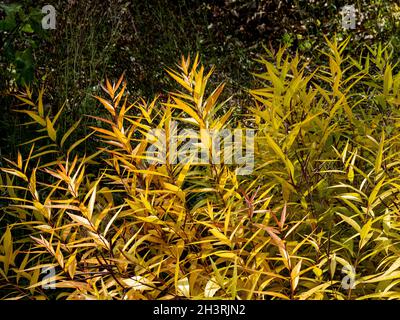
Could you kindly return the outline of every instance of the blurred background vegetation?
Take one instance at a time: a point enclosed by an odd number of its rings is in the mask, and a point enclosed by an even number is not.
[[[351,35],[350,50],[358,51],[373,43],[381,42],[397,47],[400,43],[399,23],[400,19],[400,8],[395,1],[329,1],[223,0],[211,1],[189,0],[150,0],[142,1],[106,0],[102,1],[88,0],[28,1],[0,1],[0,156],[15,154],[19,143],[28,140],[30,133],[21,126],[21,115],[10,112],[17,103],[10,94],[25,84],[36,87],[46,86],[46,108],[54,114],[65,102],[64,124],[67,128],[85,113],[96,114],[98,106],[91,95],[99,92],[99,83],[106,77],[116,79],[124,72],[129,84],[128,91],[133,96],[143,96],[149,99],[173,88],[174,84],[165,75],[164,69],[175,65],[180,56],[200,52],[203,64],[218,66],[213,81],[218,82],[224,81],[228,84],[225,91],[226,96],[234,95],[230,103],[239,106],[245,104],[245,88],[254,87],[252,72],[257,72],[255,58],[264,52],[263,46],[275,49],[283,45],[288,46],[293,52],[299,51],[317,65],[323,62],[319,50],[324,43],[323,36],[342,38]],[[355,30],[342,30],[340,10],[345,4],[353,4],[357,10],[357,23]],[[49,3],[56,8],[56,30],[43,30],[41,26],[41,8]],[[83,131],[75,133],[81,137],[86,127],[81,125]],[[398,52],[394,50],[394,58],[398,59]]]

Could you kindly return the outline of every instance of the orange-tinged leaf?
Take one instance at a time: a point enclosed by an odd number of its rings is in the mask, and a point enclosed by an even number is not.
[[[22,156],[20,152],[18,150],[17,161],[17,165],[20,170],[22,170],[23,163],[22,158]]]
[[[112,99],[114,98],[114,94],[115,92],[113,87],[107,77],[106,79],[106,83],[107,91],[110,95]]]
[[[176,104],[164,104],[167,106],[180,109],[187,113],[189,115],[194,119],[196,120],[196,122],[201,126],[199,127],[204,127],[204,123],[203,121],[196,112],[195,110],[194,110],[188,105],[181,100],[177,98],[173,97],[173,101],[174,100]]]
[[[121,99],[125,91],[127,85],[126,81],[118,94],[114,99],[114,104],[116,109],[117,107],[118,106]]]
[[[257,223],[254,223],[254,225],[266,231],[270,236],[275,244],[279,247],[284,249],[285,248],[283,240],[279,237],[276,234],[280,232],[272,227]]]
[[[27,182],[28,182],[28,179],[25,174],[14,169],[1,168],[2,171],[21,178]]]
[[[114,107],[110,104],[110,102],[105,99],[98,96],[95,96],[96,99],[100,101],[105,108],[114,116],[116,115]]]

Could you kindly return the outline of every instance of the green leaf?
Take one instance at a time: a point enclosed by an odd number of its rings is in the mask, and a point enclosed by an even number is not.
[[[25,24],[21,30],[22,31],[28,33],[33,33],[34,31],[31,26],[30,24]]]

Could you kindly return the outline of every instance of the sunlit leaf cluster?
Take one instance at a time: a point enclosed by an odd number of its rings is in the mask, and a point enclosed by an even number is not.
[[[29,87],[17,95],[22,104],[16,111],[27,114],[38,136],[26,143],[30,152],[20,153],[1,170],[2,220],[8,224],[0,231],[0,291],[3,299],[297,299],[396,299],[400,297],[399,218],[399,128],[400,76],[391,60],[390,48],[372,47],[359,57],[349,57],[346,52],[347,40],[340,42],[326,40],[325,64],[313,71],[300,55],[291,55],[283,48],[267,52],[259,61],[265,70],[255,75],[259,80],[259,87],[249,90],[249,102],[244,114],[239,114],[222,99],[224,84],[210,89],[207,81],[213,75],[200,64],[199,57],[182,59],[177,68],[166,71],[182,89],[151,101],[140,99],[132,102],[126,91],[127,84],[123,77],[114,82],[107,80],[102,87],[106,94],[95,97],[106,116],[91,116],[97,124],[88,136],[71,141],[79,122],[63,133],[58,122],[63,109],[54,116],[43,108],[44,88],[35,93]],[[238,175],[238,165],[229,163],[157,162],[147,151],[155,138],[153,129],[164,129],[168,145],[172,122],[198,131],[234,129],[233,114],[241,120],[240,127],[255,129],[254,170],[250,175]],[[83,142],[98,143],[98,151],[92,154],[77,152]],[[212,160],[214,151],[210,135],[202,134],[201,140]]]

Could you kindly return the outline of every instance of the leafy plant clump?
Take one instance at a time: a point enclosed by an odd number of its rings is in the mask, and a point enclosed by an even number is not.
[[[104,86],[106,97],[96,97],[104,109],[104,116],[93,116],[92,134],[70,142],[79,121],[66,132],[61,132],[59,121],[63,108],[54,116],[43,107],[44,88],[36,94],[28,88],[16,96],[26,107],[16,109],[30,118],[29,126],[36,126],[37,137],[26,143],[29,152],[20,154],[1,169],[2,221],[6,223],[0,239],[0,291],[3,299],[168,299],[179,298],[202,299],[399,299],[399,199],[399,103],[400,75],[391,61],[391,47],[374,46],[357,58],[346,55],[347,40],[340,42],[326,40],[326,63],[313,71],[300,55],[291,56],[283,49],[268,52],[259,62],[265,71],[257,75],[260,87],[250,91],[253,103],[241,114],[220,99],[225,84],[210,90],[208,82],[213,70],[207,72],[197,59],[182,58],[177,70],[167,71],[182,89],[165,98],[157,97],[152,101],[142,99],[129,103],[123,76],[115,84],[107,80]],[[225,160],[226,148],[214,150],[211,131],[255,129],[254,169],[246,175],[239,175],[241,166]],[[225,161],[204,163],[186,155],[178,162],[159,161],[170,156],[170,145],[175,125],[200,133],[198,143],[204,146],[209,159],[220,158]],[[98,151],[89,155],[79,151],[84,143],[97,144]],[[148,152],[157,142],[161,152]],[[189,135],[177,143],[183,148]]]

